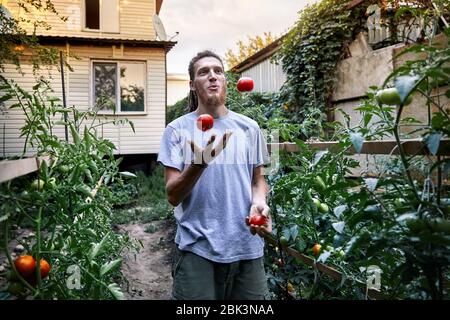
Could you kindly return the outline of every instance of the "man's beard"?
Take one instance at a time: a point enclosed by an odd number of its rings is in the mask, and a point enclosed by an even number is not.
[[[206,104],[215,107],[217,107],[225,104],[226,94],[224,89],[219,95],[211,96],[207,97]]]
[[[217,107],[221,105],[224,105],[226,100],[226,90],[224,87],[219,94],[219,95],[208,96],[207,92],[202,91],[204,92],[199,91],[198,97],[199,101],[200,103],[200,101],[206,105],[214,107]]]

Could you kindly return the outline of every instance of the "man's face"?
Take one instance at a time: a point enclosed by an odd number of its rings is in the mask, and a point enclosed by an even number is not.
[[[190,82],[191,90],[196,91],[199,100],[202,104],[217,107],[225,104],[226,94],[226,80],[222,64],[219,60],[213,57],[206,57],[197,61],[194,66],[194,80]]]

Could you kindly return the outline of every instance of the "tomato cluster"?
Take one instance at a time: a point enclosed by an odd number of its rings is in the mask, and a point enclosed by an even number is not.
[[[25,255],[17,258],[14,263],[15,266],[20,275],[26,279],[30,279],[34,276],[36,269],[36,260],[30,255]],[[40,259],[40,270],[41,278],[43,279],[47,277],[51,269],[50,264],[44,259]]]

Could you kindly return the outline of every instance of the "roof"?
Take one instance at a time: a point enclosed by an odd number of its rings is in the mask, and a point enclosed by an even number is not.
[[[65,36],[45,36],[39,35],[38,37],[40,44],[49,43],[59,43],[68,41],[73,44],[75,43],[82,44],[88,44],[92,43],[98,45],[126,44],[134,46],[153,47],[164,48],[167,54],[174,46],[178,42],[170,41],[144,40],[140,39],[116,39],[94,38],[81,37]]]
[[[251,68],[252,67],[257,64],[273,55],[279,48],[283,40],[286,35],[282,36],[267,46],[260,50],[237,65],[232,67],[231,70],[236,73],[240,73]]]
[[[188,74],[170,73],[167,74],[167,78],[168,80],[183,81],[189,81],[190,79]]]

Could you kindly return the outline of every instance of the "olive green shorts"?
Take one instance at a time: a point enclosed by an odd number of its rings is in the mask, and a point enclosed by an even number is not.
[[[248,260],[243,260],[231,263],[220,263],[214,262],[187,251],[182,251],[176,248],[176,253],[173,260],[172,269],[173,284],[172,293],[172,299],[177,300],[264,300],[268,293],[267,282],[264,266],[264,262],[263,258]]]

